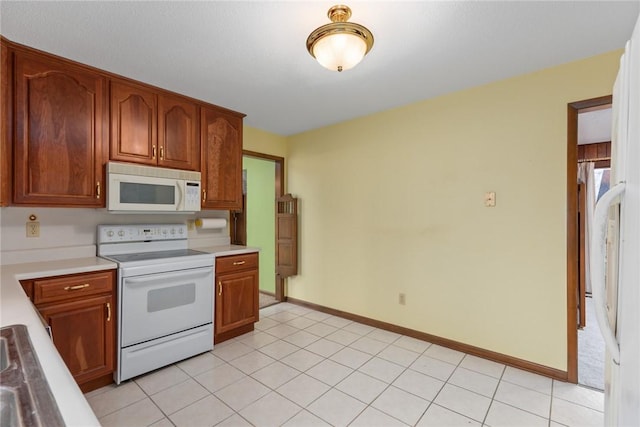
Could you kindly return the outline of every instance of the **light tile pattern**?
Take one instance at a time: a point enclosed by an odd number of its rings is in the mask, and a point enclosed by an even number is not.
[[[255,331],[217,345],[214,350],[128,381],[118,386],[110,385],[85,395],[103,426],[285,426],[289,427],[334,426],[584,426],[603,424],[603,394],[598,391],[554,380],[433,344],[288,303],[282,303],[262,309]]]

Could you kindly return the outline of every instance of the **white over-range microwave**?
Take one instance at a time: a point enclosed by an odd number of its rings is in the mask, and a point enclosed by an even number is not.
[[[200,172],[153,167],[112,162],[108,162],[106,167],[107,181],[107,211],[115,213],[186,213],[200,211],[201,176]]]

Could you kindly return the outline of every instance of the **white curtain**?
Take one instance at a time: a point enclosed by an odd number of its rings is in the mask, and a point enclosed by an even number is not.
[[[590,255],[589,243],[592,230],[593,213],[595,209],[596,197],[594,170],[594,162],[583,162],[578,164],[578,183],[584,183],[586,188],[585,226],[585,249],[585,274],[586,292],[591,293],[591,277],[589,265]]]

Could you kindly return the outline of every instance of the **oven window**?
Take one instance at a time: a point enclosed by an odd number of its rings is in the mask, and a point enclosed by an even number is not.
[[[195,301],[195,282],[186,284],[159,289],[150,290],[147,295],[147,312],[151,313],[185,305],[193,304]]]
[[[120,182],[120,203],[145,204],[158,204],[175,205],[175,187],[169,185],[147,184],[124,182]]]

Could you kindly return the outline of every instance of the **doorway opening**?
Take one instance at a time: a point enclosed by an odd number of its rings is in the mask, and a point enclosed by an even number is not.
[[[277,274],[277,240],[276,202],[284,193],[284,158],[251,151],[243,150],[243,198],[241,211],[231,211],[230,223],[231,242],[235,244],[260,247],[260,276],[259,280],[260,300],[260,308],[273,304],[284,301],[284,279]]]
[[[567,381],[597,388],[603,387],[604,375],[604,354],[599,355],[604,349],[597,323],[592,317],[588,265],[589,213],[605,183],[610,165],[610,155],[611,145],[610,136],[611,124],[605,125],[604,136],[589,140],[584,134],[582,123],[594,117],[601,118],[611,106],[612,96],[605,96],[568,104],[567,171],[567,352]],[[598,181],[597,188],[594,181]]]

